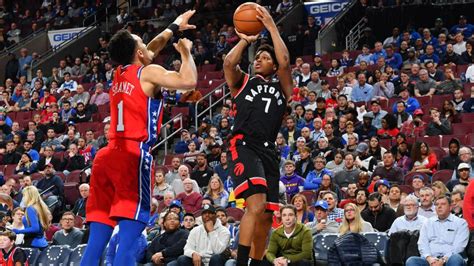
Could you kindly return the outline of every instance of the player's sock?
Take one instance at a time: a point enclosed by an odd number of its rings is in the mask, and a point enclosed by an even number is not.
[[[248,264],[250,250],[250,246],[248,246],[240,245],[239,243],[238,248],[237,255],[236,266],[247,266]]]
[[[252,257],[250,264],[248,265],[253,266],[257,266],[261,265],[262,260],[254,259]]]
[[[145,228],[146,224],[142,222],[134,220],[122,220],[118,222],[119,226],[119,243],[113,265],[116,266],[125,266],[134,265],[136,260],[136,254],[138,241],[142,233]]]
[[[102,256],[105,248],[109,241],[111,235],[113,231],[113,227],[105,224],[96,222],[92,222],[90,225],[90,230],[88,242],[85,252],[81,261],[81,266],[99,265]]]

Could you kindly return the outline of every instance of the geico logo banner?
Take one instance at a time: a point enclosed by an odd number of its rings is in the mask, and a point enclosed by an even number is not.
[[[55,48],[64,42],[72,39],[76,37],[81,34],[81,33],[85,28],[86,27],[82,27],[78,28],[72,28],[68,29],[56,30],[48,31],[48,36],[50,43],[53,48]]]

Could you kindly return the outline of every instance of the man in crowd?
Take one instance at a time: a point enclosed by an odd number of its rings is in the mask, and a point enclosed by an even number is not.
[[[390,182],[400,184],[403,182],[403,174],[402,169],[397,166],[394,165],[395,161],[395,159],[392,153],[391,152],[387,152],[383,154],[383,166],[380,166],[376,167],[372,175],[372,177],[378,176],[387,180]]]
[[[72,249],[73,249],[82,243],[83,232],[74,226],[75,216],[73,213],[68,211],[68,212],[63,213],[60,223],[61,229],[54,234],[53,239],[53,245],[68,245]]]
[[[295,173],[295,165],[294,161],[290,160],[286,160],[284,164],[285,173],[286,174],[281,177],[280,176],[280,181],[285,185],[287,197],[291,199],[292,197],[300,191],[299,187],[304,185],[304,181],[305,181],[302,177]]]
[[[420,207],[418,210],[418,215],[428,218],[435,216],[435,206],[433,203],[434,193],[432,189],[428,187],[422,187],[419,193],[420,197]]]
[[[316,219],[312,222],[305,224],[310,228],[313,235],[317,234],[332,233],[338,233],[339,229],[339,223],[333,220],[328,220],[328,214],[329,206],[327,202],[323,200],[319,200],[314,204],[315,208],[315,217]]]
[[[436,215],[425,222],[420,231],[420,235],[418,241],[418,248],[420,253],[420,257],[410,257],[406,263],[407,266],[422,265],[467,265],[460,254],[462,253],[467,245],[469,237],[469,232],[467,224],[465,220],[457,217],[450,212],[451,199],[445,195],[440,195],[436,200]]]
[[[392,224],[397,217],[395,211],[386,205],[382,201],[382,196],[379,192],[375,192],[370,194],[368,200],[368,208],[364,210],[361,214],[362,218],[367,222],[371,223],[373,228],[380,232],[384,232],[388,230],[392,225]]]
[[[322,198],[323,200],[327,202],[328,206],[328,220],[337,222],[338,224],[342,223],[344,215],[344,210],[337,207],[338,203],[338,199],[336,193],[332,192],[333,191],[327,191],[329,192],[325,192]]]
[[[396,218],[391,227],[388,234],[390,235],[394,233],[399,231],[406,230],[411,231],[420,230],[423,224],[427,219],[423,216],[418,215],[418,199],[413,195],[409,195],[404,198],[402,202],[404,213],[404,215]]]
[[[177,194],[176,199],[181,201],[182,205],[186,212],[188,212],[193,213],[201,208],[202,196],[199,192],[197,192],[193,191],[193,183],[191,179],[187,178],[183,180],[184,192]]]

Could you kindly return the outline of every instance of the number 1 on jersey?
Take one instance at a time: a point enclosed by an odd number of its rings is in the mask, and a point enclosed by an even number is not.
[[[262,100],[266,102],[265,111],[265,113],[268,113],[269,109],[272,99],[270,98],[262,97]]]
[[[118,112],[118,120],[116,130],[118,132],[122,132],[124,131],[123,116],[123,100],[117,104]]]

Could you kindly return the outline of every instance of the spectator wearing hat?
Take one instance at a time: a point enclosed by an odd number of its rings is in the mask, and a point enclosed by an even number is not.
[[[451,40],[452,39],[454,39],[455,35],[460,32],[462,32],[466,38],[470,38],[474,32],[474,25],[467,23],[467,19],[466,16],[462,15],[459,16],[458,24],[455,25],[451,27],[449,31]]]
[[[405,103],[406,112],[410,114],[413,114],[415,110],[419,109],[420,107],[420,105],[417,99],[412,97],[410,97],[410,93],[407,86],[406,88],[405,86],[401,88],[399,93],[402,101]],[[395,103],[392,108],[394,114],[395,113],[397,112],[397,103]]]
[[[326,158],[323,156],[316,156],[313,160],[313,162],[314,170],[310,171],[306,177],[304,181],[304,189],[307,190],[317,190],[321,184],[322,178],[325,175],[333,176],[333,173],[325,167],[326,163]]]
[[[78,85],[76,81],[71,79],[71,76],[69,72],[66,72],[62,75],[64,75],[64,81],[61,85],[57,92],[57,93],[61,93],[63,90],[67,88],[68,89],[72,92],[75,92],[77,89]]]
[[[373,113],[369,112],[363,115],[363,121],[356,127],[355,131],[358,135],[360,141],[366,141],[370,139],[372,137],[377,135],[377,128],[375,128],[372,124],[374,117]]]
[[[397,218],[394,210],[389,207],[383,203],[381,194],[377,192],[373,192],[375,193],[370,194],[368,200],[368,206],[361,214],[362,218],[367,222],[371,224],[373,228],[380,232],[384,232],[390,229],[395,219]]]
[[[183,154],[189,151],[188,148],[189,143],[192,142],[189,131],[186,129],[182,129],[180,133],[181,133],[180,139],[175,145],[175,153],[178,154]]]
[[[470,178],[473,178],[474,176],[474,170],[473,172],[474,166],[473,168],[474,163],[472,161],[472,150],[470,147],[464,146],[459,149],[459,157],[461,161],[461,163],[465,163],[469,165],[470,167]],[[453,174],[452,179],[459,179],[459,171],[456,170]]]
[[[313,66],[311,67],[311,71],[314,72],[318,72],[320,76],[326,76],[327,70],[323,63],[321,55],[319,53],[315,53],[314,57],[313,58]]]
[[[467,265],[460,254],[464,251],[468,243],[469,233],[468,227],[465,220],[450,213],[451,205],[451,200],[449,196],[443,195],[436,199],[436,214],[422,225],[418,241],[418,249],[420,253],[420,257],[410,257],[406,263],[407,266],[422,265]]]
[[[392,183],[401,184],[403,181],[403,173],[401,168],[397,166],[395,166],[395,159],[394,155],[390,152],[385,152],[383,156],[383,166],[377,166],[373,172],[371,177],[377,176],[382,177]]]
[[[346,188],[347,187],[349,183],[357,183],[358,177],[361,170],[355,166],[355,155],[351,153],[349,153],[345,155],[344,159],[344,163],[345,165],[343,169],[335,174],[334,178],[334,182],[340,187],[342,188]]]
[[[15,174],[25,175],[29,175],[35,173],[37,170],[37,163],[33,161],[31,155],[26,152],[22,154],[20,159],[15,169]]]
[[[333,160],[335,155],[336,149],[335,149],[329,145],[329,140],[325,137],[320,137],[317,141],[312,154],[311,157],[314,158],[318,156],[323,156],[326,160],[326,162]]]
[[[405,230],[409,231],[413,231],[420,230],[423,225],[427,219],[426,217],[418,215],[418,198],[413,195],[409,195],[403,199],[401,203],[403,207],[403,211],[404,215],[396,218],[389,230],[388,234],[390,235],[397,232]]]
[[[263,262],[263,265],[295,265],[308,266],[313,265],[313,257],[312,255],[313,243],[310,229],[303,224],[297,222],[296,209],[293,205],[285,205],[280,210],[282,222],[282,226],[272,232],[266,254],[266,261]]]
[[[295,172],[296,166],[295,162],[291,160],[286,160],[284,164],[284,169],[285,173],[284,175],[280,177],[280,181],[285,185],[286,190],[286,194],[288,198],[291,198],[296,194],[300,192],[300,187],[304,186],[305,180]]]
[[[408,120],[403,123],[400,132],[404,134],[408,137],[417,137],[424,136],[425,134],[426,123],[424,122],[422,118],[424,114],[422,109],[418,109],[414,111],[413,116],[413,120]]]
[[[457,172],[459,173],[459,177],[458,179],[450,180],[446,185],[446,187],[450,190],[448,191],[453,191],[453,188],[457,185],[462,185],[466,187],[467,187],[471,179],[471,166],[468,164],[463,162],[459,164],[457,168]]]
[[[358,84],[354,86],[354,87],[351,93],[351,99],[355,102],[369,102],[371,98],[372,99],[374,95],[374,91],[373,86],[367,83],[366,82],[366,78],[365,74],[359,74],[358,77]]]
[[[370,101],[371,107],[371,112],[368,112],[373,115],[372,124],[375,128],[380,129],[382,126],[382,119],[388,114],[385,110],[381,109],[380,102],[378,99],[374,98]]]
[[[203,224],[200,225],[192,229],[189,235],[184,248],[184,255],[181,255],[177,260],[177,265],[189,266],[196,265],[195,263],[209,265],[223,265],[225,262],[225,258],[221,255],[229,245],[230,239],[230,233],[228,229],[222,225],[219,219],[217,219],[215,206],[205,204],[202,209],[202,216]]]
[[[374,192],[378,192],[382,197],[382,201],[384,204],[388,204],[390,202],[389,197],[389,192],[391,188],[391,187],[390,183],[387,180],[383,179],[379,179],[381,180],[377,180],[374,185]]]
[[[328,214],[329,206],[327,202],[323,200],[319,200],[314,204],[315,208],[315,217],[316,219],[312,222],[307,223],[306,225],[311,231],[312,235],[329,233],[336,234],[339,232],[339,224],[333,220],[328,220]]]
[[[369,154],[369,147],[367,143],[363,142],[362,142],[357,145],[356,152],[357,155],[354,163],[356,167],[358,167],[361,171],[365,171],[371,175],[377,165],[377,159],[373,156]]]
[[[53,164],[50,163],[45,166],[44,172],[44,177],[37,182],[36,186],[41,193],[42,198],[47,205],[51,209],[49,210],[54,210],[58,205],[59,207],[61,202],[64,196],[64,186],[63,182],[60,177],[55,174],[56,170],[54,168]]]

